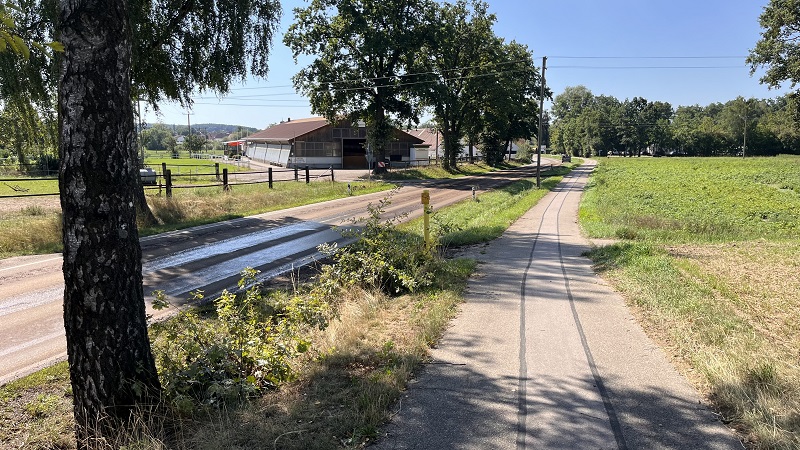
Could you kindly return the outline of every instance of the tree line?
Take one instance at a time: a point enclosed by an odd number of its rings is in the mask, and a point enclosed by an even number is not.
[[[639,97],[622,101],[612,96],[595,95],[584,86],[568,87],[554,99],[551,111],[554,119],[551,129],[550,145],[560,152],[583,156],[605,156],[611,154],[637,156],[642,154],[700,156],[765,156],[800,153],[800,134],[795,121],[796,107],[790,95],[769,99],[748,99],[738,97],[725,103],[715,103],[705,106],[698,105],[673,107],[667,102],[652,101]]]

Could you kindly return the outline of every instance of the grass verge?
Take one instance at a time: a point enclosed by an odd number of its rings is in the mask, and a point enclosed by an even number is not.
[[[273,189],[268,189],[265,184],[235,186],[229,193],[221,193],[218,188],[199,188],[182,190],[172,198],[153,196],[147,198],[155,217],[162,223],[158,225],[139,229],[142,235],[147,235],[235,218],[331,200],[348,196],[347,183],[314,182],[308,184],[291,182],[275,183]],[[393,185],[378,182],[351,183],[353,195],[362,195],[391,189]]]
[[[21,209],[19,213],[0,214],[0,258],[4,258],[21,255],[55,253],[61,251],[61,229],[62,225],[60,212],[54,211],[47,211],[40,208],[26,208]]]
[[[743,163],[732,158],[710,160],[696,159],[660,164],[663,159],[646,162],[614,160],[602,163],[582,206],[581,217],[586,230],[595,237],[622,237],[619,243],[593,250],[590,255],[605,278],[622,292],[641,317],[648,332],[678,358],[685,372],[743,436],[750,449],[800,449],[800,321],[800,280],[797,276],[800,233],[787,219],[786,208],[798,203],[794,190],[800,158],[749,159]],[[700,189],[706,193],[700,206],[687,201]],[[731,184],[745,179],[750,181],[732,191]],[[736,233],[723,225],[741,223]],[[650,199],[643,205],[634,199]],[[670,184],[669,192],[662,192],[665,185]],[[703,228],[686,224],[707,224]]]
[[[147,195],[152,212],[161,223],[151,226],[140,225],[139,232],[143,236],[277,210],[340,198],[348,196],[347,183],[314,182],[309,184],[289,182],[275,184],[271,190],[264,184],[237,186],[225,194],[218,188],[198,188],[181,190],[171,199],[155,195]],[[62,248],[61,237],[61,212],[32,205],[14,211],[0,212],[0,258],[24,255],[60,252]],[[356,183],[352,195],[361,195],[391,189],[391,185],[378,182]]]
[[[499,237],[514,221],[520,217],[558,184],[571,169],[580,164],[574,163],[556,167],[542,174],[541,189],[536,188],[535,180],[521,180],[503,188],[494,190],[481,194],[476,201],[466,200],[442,210],[434,210],[431,220],[431,230],[443,248],[457,247],[487,242]],[[423,219],[419,218],[403,226],[410,230],[422,235]]]

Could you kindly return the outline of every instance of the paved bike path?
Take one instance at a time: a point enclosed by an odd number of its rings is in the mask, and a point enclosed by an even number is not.
[[[564,181],[487,248],[477,275],[468,286],[466,303],[434,352],[431,360],[398,404],[398,412],[386,429],[374,449],[742,449],[741,443],[702,403],[697,393],[670,364],[661,350],[646,336],[624,304],[624,300],[593,273],[589,259],[581,256],[590,246],[580,233],[577,221],[578,203],[594,162],[588,162],[565,177]]]

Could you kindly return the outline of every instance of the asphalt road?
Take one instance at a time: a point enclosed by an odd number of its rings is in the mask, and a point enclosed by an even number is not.
[[[346,224],[348,219],[367,216],[367,205],[384,199],[386,192],[361,196],[357,196],[172,232],[141,239],[143,259],[144,293],[163,290],[174,304],[185,304],[189,292],[200,289],[207,297],[236,286],[242,270],[249,267],[260,270],[264,279],[283,273],[320,258],[317,245],[327,242],[342,242],[342,236],[331,227]],[[60,255],[52,254],[0,260],[0,384],[66,358],[63,322],[63,284]],[[441,208],[471,196],[473,185],[479,192],[535,173],[532,167],[452,180],[420,182],[403,186],[393,196],[383,216],[392,217],[407,214],[409,218],[420,215],[422,211],[420,200],[422,189],[430,189],[432,207]],[[150,309],[148,296],[148,312],[157,316],[168,312],[155,312]],[[353,187],[358,190],[358,182],[353,181]]]
[[[622,299],[596,275],[584,253],[591,245],[580,233],[577,223],[578,204],[593,164],[589,162],[566,177],[564,181],[479,255],[479,272],[469,283],[466,302],[432,355],[432,361],[413,382],[397,406],[397,413],[374,448],[378,450],[417,449],[743,449],[733,432],[723,425],[637,324]]]

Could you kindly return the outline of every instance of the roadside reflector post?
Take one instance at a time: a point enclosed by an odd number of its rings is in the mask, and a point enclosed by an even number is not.
[[[430,194],[428,190],[423,190],[421,196],[421,202],[423,206],[423,213],[424,235],[424,239],[427,246],[431,247],[430,238],[429,222],[430,208],[429,209],[430,202]]]
[[[269,189],[273,189],[273,171],[272,167],[269,167],[268,170],[268,187]]]
[[[294,178],[296,182],[299,181],[299,171],[297,166],[295,164],[294,171]]]
[[[331,180],[333,182],[335,182],[334,170],[332,166],[330,166]]]
[[[476,192],[476,187],[474,186],[473,185],[471,189],[472,193],[472,197],[473,201],[477,201]]]
[[[352,194],[351,185],[352,184],[348,183],[347,188],[348,196],[351,196]]]
[[[230,189],[228,181],[228,169],[224,167],[223,172],[223,191],[229,191]]]
[[[306,184],[309,184],[310,182],[310,177],[309,166],[305,166],[305,180]]]

